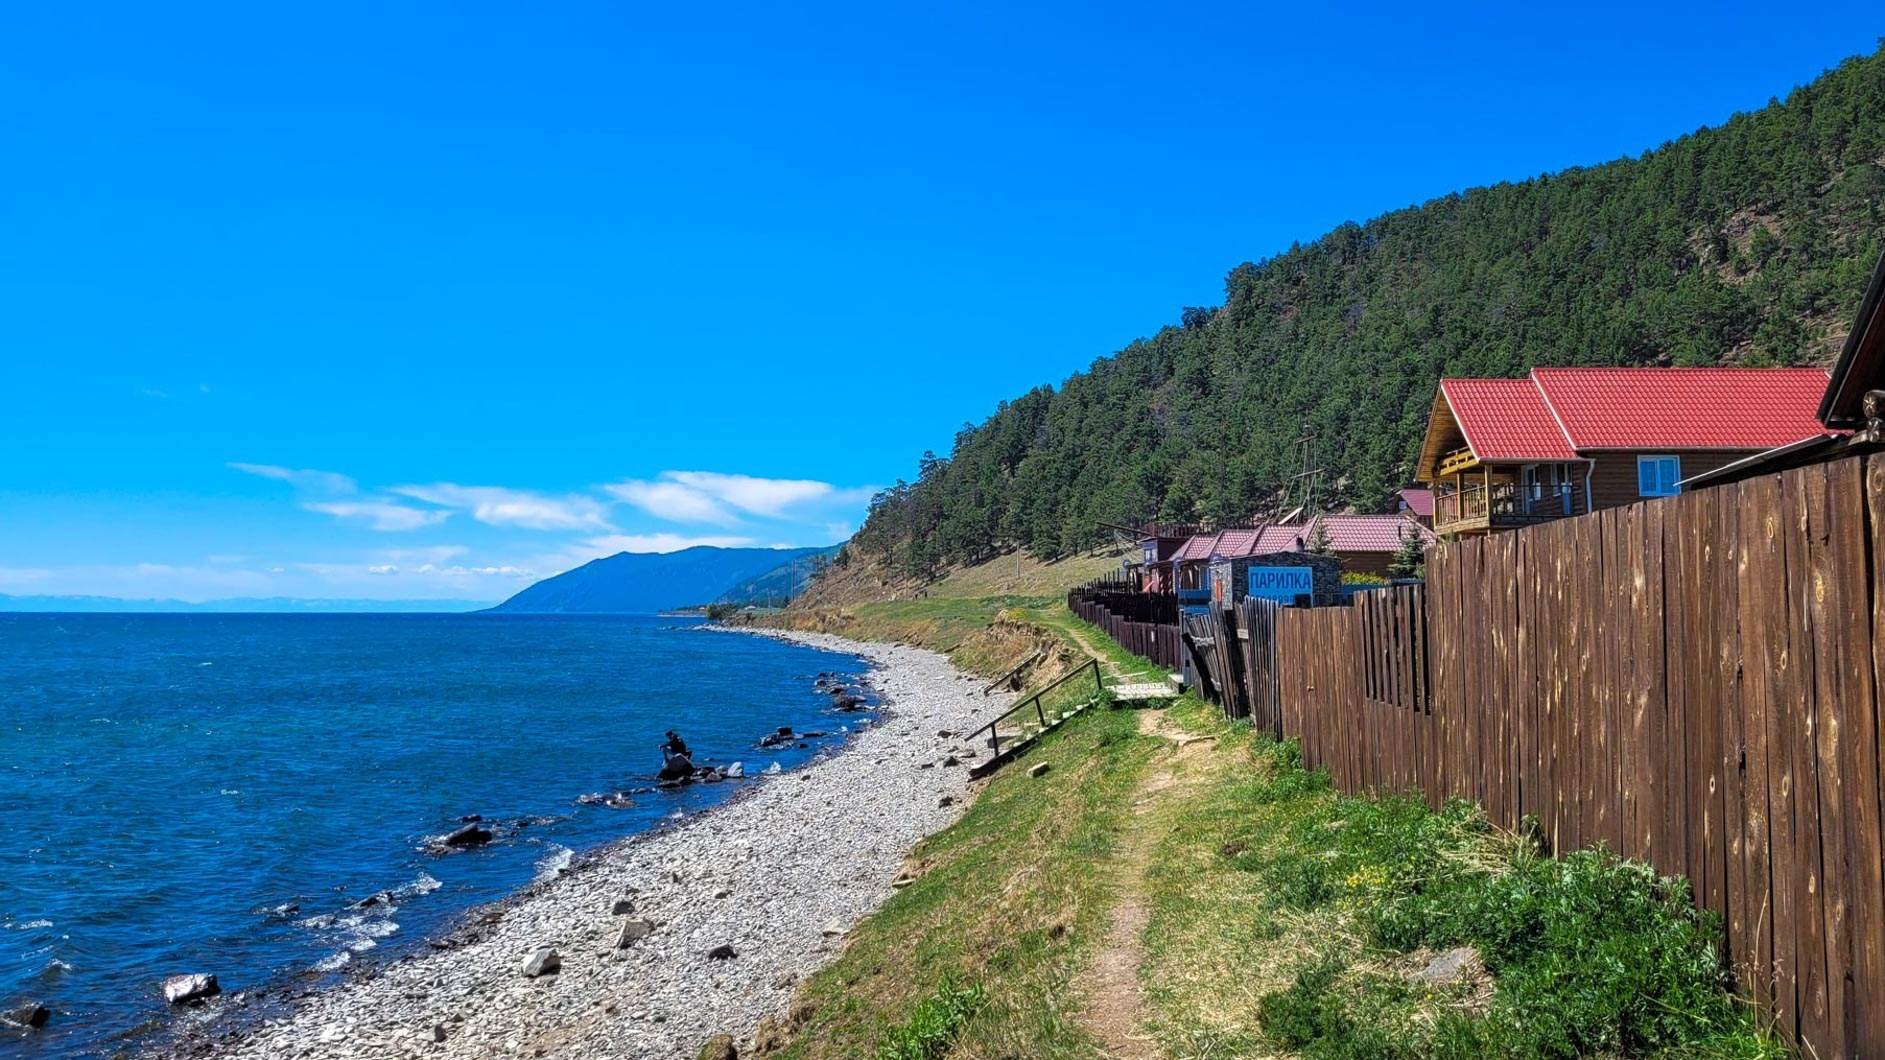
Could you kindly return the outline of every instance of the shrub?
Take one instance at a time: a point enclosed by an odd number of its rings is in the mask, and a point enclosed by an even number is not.
[[[877,1060],[936,1060],[947,1055],[960,1029],[985,1003],[985,991],[979,983],[963,986],[949,978],[928,998],[919,1003],[907,1022],[891,1032],[878,1047]]]

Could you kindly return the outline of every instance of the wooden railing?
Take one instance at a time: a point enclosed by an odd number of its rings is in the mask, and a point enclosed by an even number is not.
[[[1097,660],[1090,660],[1078,668],[1011,706],[1001,714],[969,735],[968,741],[972,743],[987,735],[992,760],[982,768],[989,768],[1004,755],[1002,725],[1017,716],[1025,718],[1031,709],[1037,723],[1036,734],[1050,726],[1046,705],[1050,694],[1062,694],[1075,687],[1073,682],[1084,676],[1090,677],[1093,684],[1093,697],[1096,701],[1103,695],[1104,688]],[[1011,745],[1010,752],[1028,736],[1007,736]]]
[[[1578,513],[1577,493],[1574,485],[1567,483],[1544,487],[1515,482],[1495,482],[1464,487],[1456,491],[1436,491],[1434,522],[1435,530],[1487,528],[1498,526],[1518,526],[1555,519]]]

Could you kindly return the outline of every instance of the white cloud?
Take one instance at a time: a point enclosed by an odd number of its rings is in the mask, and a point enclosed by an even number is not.
[[[392,564],[376,564],[367,567],[368,573],[378,575],[387,575],[399,573],[399,566]]]
[[[42,568],[14,568],[0,567],[0,588],[9,588],[28,587],[52,578],[54,574],[53,570]]]
[[[369,500],[304,503],[305,509],[342,519],[365,521],[373,530],[389,532],[406,532],[437,524],[450,516],[451,512],[438,510],[424,510],[386,501]]]
[[[613,530],[607,522],[602,504],[594,499],[577,495],[558,496],[500,487],[467,486],[450,483],[394,487],[390,492],[445,508],[468,511],[474,519],[489,525],[545,530]]]
[[[612,496],[657,517],[671,521],[734,525],[742,513],[768,519],[788,519],[800,508],[866,503],[874,489],[868,487],[841,489],[824,481],[771,478],[703,471],[663,471],[655,481],[628,480],[603,487]]]
[[[351,477],[333,472],[310,469],[295,469],[281,466],[240,462],[230,462],[227,467],[248,474],[289,483],[297,488],[325,494],[352,494],[357,492],[357,485]]]
[[[679,482],[630,480],[604,487],[611,495],[661,519],[677,522],[707,523],[729,525],[736,523],[739,517],[713,497]]]

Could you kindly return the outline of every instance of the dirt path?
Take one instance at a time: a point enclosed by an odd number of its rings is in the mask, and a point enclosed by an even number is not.
[[[1108,933],[1094,959],[1075,985],[1085,1004],[1076,1020],[1107,1056],[1121,1060],[1157,1060],[1164,1055],[1144,1028],[1148,1011],[1139,973],[1145,957],[1143,937],[1151,915],[1146,900],[1146,873],[1156,837],[1147,813],[1184,781],[1182,776],[1191,742],[1181,742],[1167,729],[1163,711],[1145,710],[1139,716],[1139,733],[1167,741],[1136,791],[1117,857],[1121,892],[1112,910]]]

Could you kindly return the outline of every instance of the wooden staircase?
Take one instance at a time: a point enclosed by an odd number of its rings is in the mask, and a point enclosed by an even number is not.
[[[1048,733],[1104,701],[1106,692],[1097,660],[1090,661],[1038,691],[1018,701],[968,737],[971,743],[987,738],[990,756],[971,768],[970,775],[974,779],[986,776],[1021,754]],[[1080,688],[1083,679],[1091,680],[1090,694]]]

